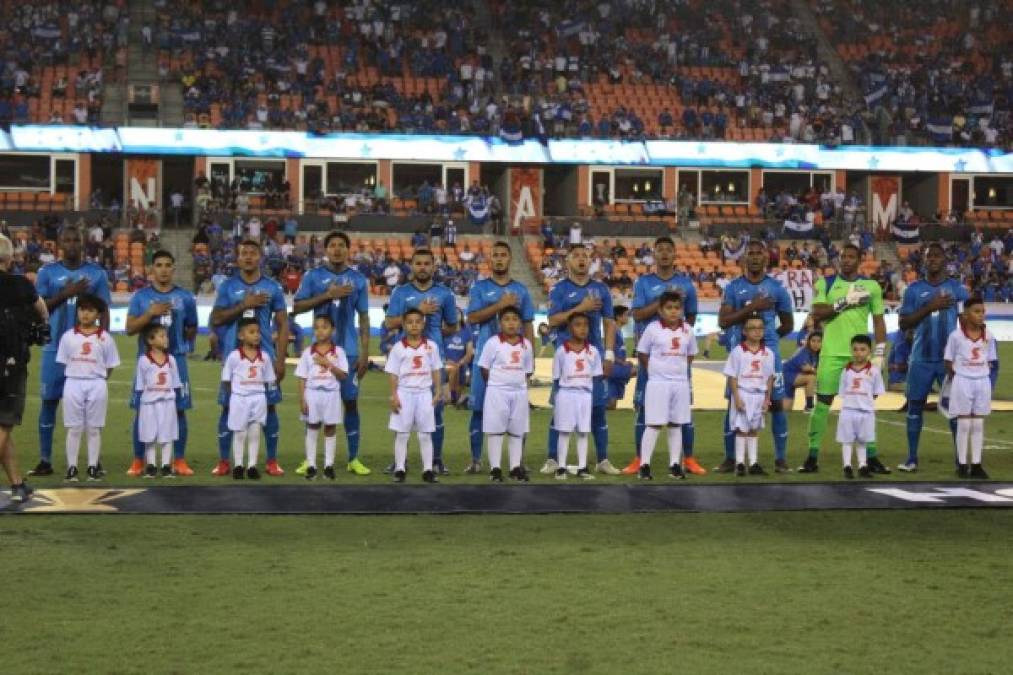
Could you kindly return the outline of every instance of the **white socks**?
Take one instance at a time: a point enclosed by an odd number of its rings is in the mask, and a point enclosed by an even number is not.
[[[578,468],[587,468],[587,462],[589,439],[589,433],[579,433],[578,431],[576,443],[578,460]]]
[[[244,445],[247,449],[248,462],[245,466],[252,467],[256,466],[259,452],[261,429],[261,425],[253,422],[246,430],[233,432],[233,452],[234,466],[240,467],[244,466],[243,460],[244,456]]]
[[[101,428],[92,428],[90,427],[86,429],[86,434],[88,461],[88,467],[98,466],[101,448]]]
[[[233,463],[235,467],[242,467],[243,465],[244,450],[248,433],[249,432],[245,431],[237,431],[233,432]]]
[[[488,450],[490,468],[500,468],[502,459],[502,449],[504,438],[504,434],[487,434]]]
[[[972,464],[981,464],[983,455],[984,418],[970,418],[964,417],[957,420],[956,444],[958,459],[958,463],[963,465],[968,463],[968,447],[970,444]]]
[[[317,445],[320,429],[307,427],[305,431],[305,459],[309,467],[316,468],[316,463]]]
[[[651,426],[645,426],[641,442],[640,455],[641,465],[645,464],[650,465],[656,443],[660,432],[659,428]]]
[[[866,444],[862,443],[842,443],[842,463],[845,468],[851,466],[852,451],[854,447],[859,467],[865,467],[867,464],[867,459]]]
[[[162,454],[161,452],[163,466],[171,466],[172,461],[173,445],[170,441],[162,444]]]
[[[417,432],[423,468],[423,471],[433,471],[433,448],[432,433]],[[395,470],[400,471],[405,471],[410,433],[405,433],[397,432],[395,435]]]
[[[746,454],[746,437],[738,434],[735,437],[735,460],[737,465],[741,464],[745,464]]]
[[[511,469],[517,468],[521,466],[523,447],[523,437],[510,435],[507,442],[508,446],[509,461]]]
[[[984,422],[984,418],[973,418],[970,420],[972,423],[970,437],[971,452],[972,456],[971,461],[972,464],[981,464],[983,456],[983,442]]]
[[[578,468],[587,468],[587,459],[589,438],[587,433],[576,432],[576,441],[578,461]],[[560,468],[566,468],[567,455],[569,443],[570,433],[566,432],[559,432],[558,436],[557,451],[557,461]]]
[[[650,465],[657,440],[661,432],[659,427],[646,426],[644,431],[641,443],[640,454],[641,464]],[[682,430],[680,426],[668,426],[667,431],[667,439],[669,451],[669,466],[680,464],[682,451]]]
[[[147,443],[145,453],[145,461],[147,465],[155,465],[157,457],[157,443]],[[172,455],[172,442],[162,443],[162,466],[171,465]]]
[[[669,426],[668,430],[669,467],[681,463],[682,447],[682,430],[681,426]]]
[[[325,467],[333,467],[335,461],[337,441],[337,435],[335,431],[335,434],[331,436],[325,436],[324,443]]]
[[[65,450],[68,468],[77,466],[81,440],[84,430],[82,427],[66,428],[66,441]]]
[[[432,471],[433,467],[433,447],[432,434],[419,432],[418,436],[423,467],[423,471]]]
[[[758,436],[745,436],[737,434],[735,438],[735,448],[736,464],[747,464],[751,466],[758,463]]]

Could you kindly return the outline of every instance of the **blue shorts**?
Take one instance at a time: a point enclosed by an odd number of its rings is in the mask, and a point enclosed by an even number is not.
[[[266,384],[266,399],[267,405],[271,406],[278,405],[282,400],[282,392],[276,383]],[[224,383],[220,383],[218,394],[218,405],[227,408],[229,401],[229,396]]]
[[[60,400],[63,396],[63,391],[65,379],[64,372],[64,365],[56,362],[57,351],[53,351],[43,350],[42,355],[40,385],[40,391],[41,399],[45,401]]]
[[[357,401],[359,394],[359,380],[357,372],[358,358],[349,358],[349,375],[340,384],[341,397],[343,401]]]
[[[906,399],[920,401],[926,400],[935,383],[941,388],[945,373],[945,366],[943,361],[937,362],[910,362],[908,366],[906,392]]]
[[[783,379],[783,387],[785,392],[791,395],[794,393],[795,387],[795,381],[799,373],[798,371],[786,371],[782,373]]]
[[[607,380],[608,390],[608,396],[609,400],[622,400],[625,396],[625,391],[628,380],[624,379],[620,380],[610,378]]]

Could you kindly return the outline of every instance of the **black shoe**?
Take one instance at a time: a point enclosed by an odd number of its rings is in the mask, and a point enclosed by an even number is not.
[[[336,475],[335,470],[333,466],[326,466],[323,471],[324,477],[330,480],[336,480]]]
[[[307,481],[316,480],[318,473],[316,466],[307,467],[304,477]]]
[[[431,470],[423,471],[422,478],[423,481],[429,483],[437,483],[438,479],[435,473]]]
[[[639,468],[638,477],[641,480],[653,480],[651,469],[649,464],[641,464]]]
[[[254,466],[250,466],[246,471],[246,475],[247,479],[254,480],[260,480],[260,475],[259,470]]]
[[[858,472],[859,477],[867,479],[873,478],[873,472],[867,464],[866,466],[860,466]]]
[[[735,469],[735,461],[732,459],[728,459],[721,461],[723,462],[712,470],[716,473],[724,474],[733,473]]]
[[[509,474],[510,478],[519,482],[529,482],[530,478],[526,468],[522,466],[512,468]]]
[[[100,461],[96,464],[96,469],[99,477],[104,477],[107,473]]]
[[[67,472],[65,476],[64,481],[71,482],[79,482],[79,472],[77,466],[68,467]]]
[[[972,464],[970,468],[970,478],[979,479],[986,479],[990,478],[980,462],[979,464]]]
[[[680,463],[675,463],[670,466],[669,476],[674,479],[683,480],[687,478]]]
[[[160,473],[161,477],[166,478],[171,478],[175,477],[173,473],[172,469],[170,465],[166,464],[161,467]]]
[[[970,478],[970,468],[968,464],[958,464],[956,473],[958,477],[963,478]]]
[[[239,480],[245,478],[245,469],[241,466],[237,466],[232,469],[232,475],[233,479]]]
[[[24,503],[30,500],[35,490],[29,486],[23,481],[16,485],[12,485],[11,490],[11,502]]]
[[[775,473],[790,473],[791,469],[785,459],[779,459],[775,461],[775,465],[774,469]]]
[[[743,463],[739,463],[735,465],[735,476],[745,476],[747,472],[746,465]]]
[[[503,483],[503,474],[501,468],[495,466],[490,472],[489,476],[491,481]]]
[[[153,478],[157,477],[158,473],[157,467],[153,464],[148,464],[145,468],[143,476],[145,478]]]
[[[433,468],[434,472],[439,475],[450,475],[450,471],[442,460],[434,461]]]
[[[843,474],[845,479],[855,479],[855,474],[852,466],[848,465],[843,468]]]
[[[595,478],[591,473],[586,466],[578,469],[576,475],[577,479],[587,480],[591,480]]]
[[[759,463],[754,463],[749,467],[748,472],[749,475],[767,475],[767,473]]]
[[[396,483],[401,483],[405,482],[406,476],[406,472],[401,470],[394,470],[393,473],[393,481]]]
[[[86,471],[87,475],[87,479],[91,482],[100,481],[102,477],[97,466],[89,466]]]
[[[561,467],[555,470],[554,475],[557,480],[567,480],[568,476],[567,468]]]
[[[41,460],[36,466],[35,468],[28,472],[28,476],[51,476],[54,472],[51,463],[47,461]]]
[[[886,466],[876,457],[868,457],[868,466],[871,472],[875,474],[880,474],[884,475],[891,474],[891,469]]]
[[[800,473],[815,473],[819,472],[818,459],[814,456],[809,455],[806,459],[804,464],[796,470]]]

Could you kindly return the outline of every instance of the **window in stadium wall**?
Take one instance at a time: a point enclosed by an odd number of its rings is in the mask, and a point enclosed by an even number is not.
[[[749,171],[701,171],[701,184],[700,203],[736,203],[747,204],[749,200]]]
[[[824,173],[789,171],[763,171],[763,186],[768,195],[775,195],[785,190],[795,194],[804,193],[808,191],[810,187],[814,187],[818,192],[823,193],[832,187],[832,174]]]
[[[973,176],[973,205],[975,209],[1006,208],[1013,208],[1013,176]]]
[[[0,155],[0,189],[50,190],[51,185],[51,158],[47,155]]]
[[[615,201],[622,202],[656,200],[662,199],[662,170],[648,170],[614,169],[614,195]]]
[[[55,192],[61,194],[73,194],[75,191],[76,177],[76,162],[71,159],[57,159],[55,162]]]
[[[240,180],[241,188],[245,191],[253,193],[265,193],[269,186],[279,187],[285,180],[286,174],[286,161],[236,160],[234,164],[234,176]]]
[[[375,188],[377,177],[377,164],[372,162],[362,163],[328,162],[326,170],[326,194],[331,195],[344,195],[360,191],[364,188],[371,190]]]
[[[319,165],[311,165],[303,164],[302,169],[302,187],[304,199],[318,199],[324,194],[323,189],[323,168]]]
[[[400,198],[415,198],[421,185],[426,181],[431,186],[441,184],[443,180],[443,166],[439,164],[430,164],[395,162],[392,169],[393,177],[392,193]]]

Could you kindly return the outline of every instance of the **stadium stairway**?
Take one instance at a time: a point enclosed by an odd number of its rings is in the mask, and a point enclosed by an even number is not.
[[[488,37],[486,47],[495,64],[499,64],[510,55],[502,35],[503,31],[498,29],[488,4],[482,0],[477,0],[474,4],[474,10],[476,21],[476,25],[481,27],[484,32]],[[494,89],[498,87],[499,81],[497,77],[491,83],[492,90],[487,93],[497,93]]]
[[[513,279],[522,283],[528,288],[536,308],[547,307],[548,298],[541,283],[537,279],[531,266],[523,253],[525,249],[525,238],[521,236],[513,236],[510,243],[514,253],[512,257],[510,273]]]
[[[890,242],[877,242],[875,245],[875,258],[882,264],[889,263],[894,270],[900,269],[900,260],[894,243]]]
[[[172,253],[176,261],[176,275],[177,283],[192,291],[193,269],[193,257],[191,249],[193,230],[187,227],[179,228],[163,227],[159,235],[162,247]]]

